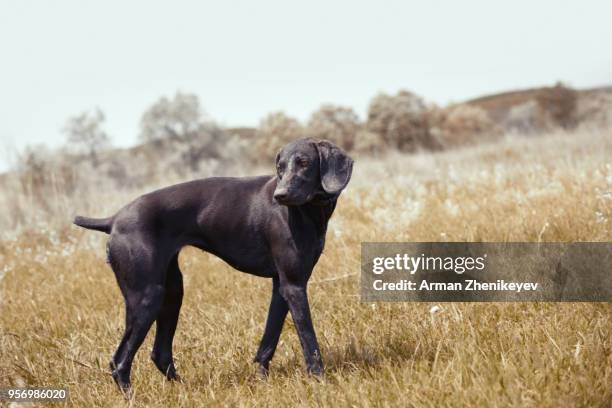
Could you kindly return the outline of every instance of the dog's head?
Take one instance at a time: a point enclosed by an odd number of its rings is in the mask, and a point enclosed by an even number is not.
[[[352,174],[353,161],[342,149],[327,140],[317,141],[308,138],[294,141],[280,150],[276,157],[276,168],[278,180],[277,186],[274,192],[274,199],[282,205],[298,206],[311,202],[323,202],[337,198],[348,183]]]

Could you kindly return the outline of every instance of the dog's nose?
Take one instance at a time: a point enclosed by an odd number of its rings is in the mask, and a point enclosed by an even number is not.
[[[276,192],[275,190],[274,196],[273,196],[275,200],[280,201],[281,201],[285,200],[288,196],[287,190],[277,190]]]

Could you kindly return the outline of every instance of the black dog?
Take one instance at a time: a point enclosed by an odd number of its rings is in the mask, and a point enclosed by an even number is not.
[[[133,358],[155,320],[157,328],[151,357],[158,369],[169,379],[178,379],[171,351],[183,295],[182,275],[178,264],[178,253],[184,245],[193,245],[219,257],[239,271],[273,279],[273,292],[264,334],[255,359],[261,373],[267,373],[288,311],[292,314],[303,350],[308,372],[321,375],[323,364],[311,318],[306,289],[308,280],[324,246],[327,224],[335,208],[337,199],[350,180],[353,162],[345,152],[330,142],[301,139],[286,146],[276,156],[277,175],[246,178],[208,178],[175,185],[141,196],[108,219],[95,219],[76,216],[75,225],[111,234],[107,246],[108,258],[125,300],[126,310],[126,326],[124,335],[110,364],[113,377],[123,391],[130,391],[130,372]]]

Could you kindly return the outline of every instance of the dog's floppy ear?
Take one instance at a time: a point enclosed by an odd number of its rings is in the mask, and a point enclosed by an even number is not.
[[[319,156],[321,184],[324,191],[329,194],[334,195],[338,195],[347,185],[351,177],[353,164],[353,160],[340,148],[328,141],[323,140],[315,143]]]
[[[280,156],[282,149],[279,149],[275,157],[275,171],[278,175],[278,166],[280,158]]]

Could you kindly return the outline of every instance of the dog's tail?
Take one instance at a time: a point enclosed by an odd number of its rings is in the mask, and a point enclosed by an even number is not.
[[[77,225],[84,228],[104,232],[108,234],[111,232],[114,217],[105,218],[101,219],[84,217],[80,216],[76,216],[73,222]]]

